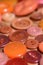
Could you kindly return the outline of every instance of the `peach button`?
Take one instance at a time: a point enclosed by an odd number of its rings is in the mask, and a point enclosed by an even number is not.
[[[42,41],[39,45],[39,49],[42,53],[43,51],[43,43]]]

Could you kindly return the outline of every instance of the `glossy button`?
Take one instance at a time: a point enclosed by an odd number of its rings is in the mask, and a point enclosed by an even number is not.
[[[15,32],[14,32],[9,35],[10,40],[13,41],[18,41],[25,42],[27,40],[28,36],[28,35],[27,31],[23,30],[19,30]]]
[[[38,0],[39,5],[40,4],[43,4],[43,0]]]
[[[27,50],[25,46],[22,42],[14,41],[15,42],[11,42],[7,44],[4,48],[4,51],[7,56],[11,58],[14,58],[19,57],[23,55],[27,52]]]
[[[32,12],[37,8],[38,4],[37,0],[24,0],[20,2],[19,2],[15,5],[14,12],[15,15],[21,16],[26,15]]]
[[[38,63],[39,62],[41,58],[41,54],[37,51],[28,51],[24,56],[25,61],[28,63],[33,63],[31,64]]]
[[[10,60],[4,65],[27,65],[27,64],[24,59],[20,58],[16,58],[11,60]]]
[[[10,40],[8,37],[2,34],[0,34],[0,47],[4,47]]]
[[[0,13],[2,14],[7,12],[11,12],[11,9],[8,4],[4,3],[5,2],[0,2]]]
[[[30,34],[32,36],[36,36],[42,34],[42,29],[40,27],[33,25],[31,26],[27,29],[28,34]]]

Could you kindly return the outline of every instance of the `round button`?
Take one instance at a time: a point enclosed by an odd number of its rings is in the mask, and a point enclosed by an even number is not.
[[[40,4],[43,4],[43,0],[38,0],[39,5]]]
[[[6,13],[2,15],[2,19],[6,22],[10,22],[14,20],[15,16],[13,13]]]
[[[28,36],[28,35],[27,31],[23,30],[19,30],[15,32],[14,32],[9,35],[10,40],[13,41],[18,41],[25,42],[27,40]]]
[[[8,37],[2,34],[0,34],[0,47],[4,47],[10,40]]]
[[[33,63],[38,63],[39,62],[41,58],[41,54],[37,51],[28,51],[24,56],[25,61],[28,63],[35,64]]]
[[[37,49],[38,45],[39,44],[37,40],[31,39],[30,39],[26,41],[25,44],[27,48],[33,49]]]
[[[43,30],[43,19],[39,22],[38,26]]]
[[[40,43],[41,42],[43,42],[43,34],[39,35],[34,38]]]
[[[39,45],[39,49],[43,54],[43,43],[42,41]]]
[[[23,55],[27,52],[27,50],[25,46],[22,42],[16,41],[12,42],[9,42],[4,48],[4,52],[8,57],[13,58],[19,57]]]
[[[9,59],[4,53],[0,52],[0,57],[1,61],[0,59],[0,65],[5,65],[6,63]]]
[[[27,64],[24,59],[20,58],[16,58],[11,60],[10,60],[4,65],[27,65]]]
[[[40,27],[32,25],[33,26],[30,26],[27,30],[28,34],[30,34],[32,36],[36,36],[42,34],[42,29]]]
[[[9,25],[8,23],[2,22],[0,24],[0,32],[5,34],[9,34],[12,30],[12,29]]]
[[[2,15],[0,13],[0,23],[2,20]]]
[[[43,65],[43,54],[40,60],[40,65]]]
[[[37,12],[33,12],[30,17],[33,21],[34,19],[34,22],[38,21],[42,19],[42,15],[41,12],[35,11]]]
[[[15,5],[14,12],[15,15],[20,16],[26,15],[31,13],[32,12],[37,8],[38,4],[37,0],[24,0],[20,2],[19,2]]]
[[[32,26],[32,21],[30,19],[26,18],[18,18],[17,20],[16,18],[12,24],[13,27],[17,29],[27,29],[31,24]]]
[[[12,8],[6,3],[2,2],[0,2],[0,13],[3,14],[7,12],[12,12]]]

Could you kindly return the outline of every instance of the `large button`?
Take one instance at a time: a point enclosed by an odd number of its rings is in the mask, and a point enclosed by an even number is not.
[[[23,30],[20,30],[16,31],[10,34],[9,37],[11,41],[18,41],[25,42],[27,40],[28,36],[28,35],[27,31]]]
[[[10,42],[4,47],[4,51],[7,56],[11,58],[21,57],[23,55],[27,52],[26,46],[21,42],[17,41],[13,41],[15,42]]]
[[[12,27],[16,28],[17,29],[26,29],[30,26],[32,25],[32,21],[30,19],[23,17],[25,18],[18,18],[13,21],[15,22],[12,22]]]
[[[19,16],[26,15],[32,12],[37,8],[38,4],[39,3],[35,0],[26,0],[22,1],[16,4],[14,10],[14,14]]]

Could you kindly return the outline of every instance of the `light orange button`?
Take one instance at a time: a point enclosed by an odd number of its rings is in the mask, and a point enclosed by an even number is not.
[[[39,27],[43,30],[43,18],[39,23]]]

